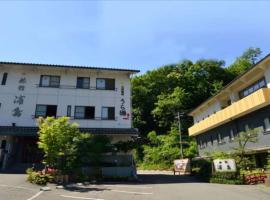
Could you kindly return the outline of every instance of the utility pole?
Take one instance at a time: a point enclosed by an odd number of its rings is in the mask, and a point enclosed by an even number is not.
[[[178,118],[177,116],[178,120],[178,124],[179,134],[180,150],[180,155],[181,159],[183,159],[183,155],[182,140],[181,125],[180,112],[178,112]]]

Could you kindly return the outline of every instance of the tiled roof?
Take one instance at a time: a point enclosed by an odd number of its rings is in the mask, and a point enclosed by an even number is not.
[[[94,134],[98,134],[115,135],[121,134],[122,135],[138,135],[139,133],[137,129],[133,128],[80,128],[80,131]],[[14,126],[16,127],[10,126],[0,126],[0,135],[19,136],[36,136],[38,131],[38,128],[36,127],[20,127]]]
[[[133,73],[137,73],[141,71],[137,70],[129,69],[117,68],[113,68],[99,67],[83,66],[71,65],[67,65],[49,64],[32,63],[16,62],[10,62],[0,61],[0,64],[5,65],[21,65],[30,66],[43,67],[47,67],[64,68],[69,68],[86,69],[104,70],[111,71],[124,71]]]

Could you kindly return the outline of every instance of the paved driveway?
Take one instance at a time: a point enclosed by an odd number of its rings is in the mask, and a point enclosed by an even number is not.
[[[0,200],[70,200],[74,199],[107,200],[199,200],[270,200],[270,189],[263,186],[239,186],[231,185],[211,184],[198,182],[191,177],[187,176],[159,175],[139,175],[141,181],[136,183],[110,183],[95,185],[79,185],[75,184],[68,188],[60,189],[56,189],[55,185],[48,185],[53,190],[49,191],[40,191],[40,187],[35,185],[30,184],[25,181],[26,175],[10,174],[0,174]]]

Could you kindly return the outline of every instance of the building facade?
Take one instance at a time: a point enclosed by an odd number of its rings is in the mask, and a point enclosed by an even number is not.
[[[259,167],[263,167],[265,161],[267,152],[270,148],[270,55],[268,55],[259,62],[226,86],[217,94],[204,102],[188,114],[194,118],[194,125],[189,128],[189,135],[196,138],[200,157],[216,151],[224,151],[229,152],[239,145],[234,139],[241,131],[245,131],[256,128],[258,131],[258,142],[254,143],[248,143],[247,148],[252,149],[255,153],[256,162]]]
[[[132,128],[131,107],[131,96],[130,75],[139,72],[136,70],[105,68],[74,66],[15,63],[0,62],[0,168],[6,169],[19,163],[33,163],[40,162],[41,156],[36,144],[38,128],[37,118],[51,116],[57,117],[66,116],[70,117],[70,122],[74,122],[78,123],[80,130],[85,132],[108,135],[113,142],[130,140],[138,135],[137,129]],[[130,155],[125,155],[130,160]]]

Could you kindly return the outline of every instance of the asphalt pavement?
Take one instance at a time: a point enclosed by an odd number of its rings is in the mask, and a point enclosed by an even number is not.
[[[34,185],[26,182],[26,174],[0,174],[0,200],[70,200],[74,199],[103,200],[186,200],[250,200],[270,200],[270,189],[262,185],[253,186],[239,185],[234,185],[212,184],[200,182],[192,177],[166,174],[149,174],[139,175],[139,182],[108,182],[100,184],[82,184],[74,183],[57,189],[55,184],[49,184],[50,191],[40,191],[41,186]]]

